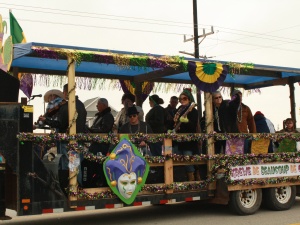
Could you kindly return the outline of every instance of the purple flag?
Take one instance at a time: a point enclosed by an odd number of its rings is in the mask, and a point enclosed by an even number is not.
[[[243,138],[232,138],[234,139],[230,139],[226,141],[226,147],[225,154],[229,155],[236,154],[243,154],[244,150],[244,145],[245,139]]]
[[[30,98],[32,93],[33,85],[33,79],[32,74],[23,74],[23,75],[20,80],[20,88],[27,97]]]

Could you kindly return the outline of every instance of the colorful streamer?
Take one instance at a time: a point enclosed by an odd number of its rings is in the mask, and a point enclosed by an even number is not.
[[[134,95],[136,94],[135,92],[136,86],[134,82],[127,80],[120,80],[121,87],[124,93],[130,93]],[[154,86],[154,83],[152,82],[143,82],[142,85],[142,92],[141,99],[142,97],[142,102],[144,102],[151,92]]]

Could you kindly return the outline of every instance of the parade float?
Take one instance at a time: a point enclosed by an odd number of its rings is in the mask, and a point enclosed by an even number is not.
[[[16,210],[19,216],[36,214],[119,207],[152,205],[205,200],[210,203],[227,204],[238,214],[247,215],[255,213],[262,204],[273,210],[286,210],[292,207],[299,192],[300,178],[300,153],[295,151],[279,153],[267,153],[267,146],[270,141],[289,140],[294,143],[300,141],[299,135],[282,133],[271,134],[227,133],[217,134],[213,132],[212,92],[221,87],[238,88],[249,90],[280,85],[288,85],[290,89],[291,116],[295,121],[294,83],[300,82],[300,69],[227,62],[203,61],[198,59],[127,52],[40,43],[13,44],[9,40],[6,47],[1,49],[1,83],[5,86],[19,86],[20,74],[29,74],[37,80],[42,80],[48,77],[68,77],[69,106],[69,133],[34,134],[32,129],[34,108],[25,102],[18,103],[18,98],[0,100],[0,137],[1,169],[1,207]],[[114,84],[118,83],[124,92],[130,92],[136,96],[136,102],[140,107],[153,88],[181,88],[187,86],[204,95],[206,118],[206,133],[181,134],[174,132],[162,134],[131,134],[123,136],[115,133],[97,134],[76,133],[75,89],[80,85],[90,88],[99,86],[99,81],[104,88],[109,85],[108,80],[113,80]],[[62,190],[59,184],[58,166],[61,155],[52,153],[42,158],[34,150],[36,146],[52,146],[61,141],[68,142],[69,160],[69,168],[68,189]],[[85,160],[97,163],[104,175],[107,182],[107,186],[83,187],[78,185],[77,180],[80,165],[79,154],[83,155]],[[207,141],[207,154],[185,156],[173,154],[171,145],[174,142]],[[251,154],[244,154],[237,150],[242,147],[237,145],[238,141],[230,142],[227,154],[214,154],[214,140],[238,140],[242,143],[246,138],[253,142]],[[163,142],[162,156],[141,155],[134,143],[139,141],[150,143]],[[178,169],[186,165],[195,165],[205,172],[200,181],[186,181],[179,176]],[[108,143],[114,146],[109,155],[105,156],[94,155],[87,151],[86,142]],[[19,91],[9,88],[3,96],[12,96]],[[33,87],[29,80],[24,87]],[[198,105],[198,110],[202,111],[201,101]]]

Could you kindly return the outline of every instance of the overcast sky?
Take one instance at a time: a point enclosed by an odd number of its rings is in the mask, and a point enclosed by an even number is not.
[[[28,42],[35,42],[70,45],[106,49],[167,55],[180,55],[179,51],[193,52],[193,42],[183,43],[183,37],[185,33],[189,38],[193,33],[193,13],[192,0],[88,0],[84,1],[70,0],[59,1],[55,0],[0,0],[0,14],[9,23],[8,15],[10,8],[22,27]],[[242,0],[198,0],[198,12],[199,34],[204,30],[209,33],[212,25],[216,34],[207,36],[200,45],[200,55],[211,57],[216,60],[229,61],[299,68],[300,36],[300,0],[254,0],[250,1]],[[252,110],[253,114],[258,110],[262,112],[273,121],[274,125],[282,127],[282,120],[290,116],[289,99],[289,90],[287,86],[274,88],[261,88],[261,94],[257,93],[249,95],[245,94],[243,100]],[[107,97],[117,110],[120,106],[121,92],[115,92],[111,95],[106,92],[98,91],[89,92],[77,90],[77,93],[83,101],[96,96]],[[40,114],[42,99],[37,99],[32,102],[35,106],[35,118]],[[49,89],[35,87],[32,94],[42,94]],[[165,99],[166,105],[170,96],[179,93],[157,93]],[[299,85],[295,83],[296,91],[296,98],[300,94]],[[149,110],[148,102],[144,102],[145,113]],[[296,102],[298,117],[300,101],[298,98]]]

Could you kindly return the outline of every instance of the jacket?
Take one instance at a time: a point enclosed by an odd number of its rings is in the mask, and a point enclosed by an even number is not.
[[[186,123],[181,123],[178,131],[176,132],[181,133],[195,133],[197,132],[198,120],[198,111],[194,108],[187,114],[188,122]],[[192,151],[194,155],[199,153],[198,148],[198,142],[196,141],[191,141],[187,142],[178,142],[178,149],[181,151]],[[188,107],[185,108],[180,114],[180,115],[184,114]],[[180,106],[177,110],[177,111],[182,110],[180,109],[184,106]]]
[[[46,117],[45,124],[46,124],[53,128],[57,128],[59,133],[67,133],[69,128],[69,127],[68,104],[63,104],[59,109],[55,117],[55,119],[48,117]],[[87,112],[84,105],[78,98],[78,96],[77,95],[75,99],[76,103],[76,110],[78,114],[76,120],[76,133],[82,133],[86,132],[86,128],[85,123],[86,125],[86,120]]]
[[[159,105],[157,105],[150,109],[150,110],[146,115],[146,121],[150,126],[154,134],[155,133],[164,133],[165,130],[164,125],[164,118],[165,112],[163,107]]]
[[[96,113],[95,115],[95,119],[91,127],[90,129],[89,127],[90,132],[95,133],[108,133],[112,131],[112,129],[114,122],[114,118],[111,112],[111,108],[109,107],[100,112]]]
[[[254,118],[250,109],[248,106],[242,103],[241,102],[240,108],[237,112],[237,123],[239,131],[239,132],[244,133],[256,133],[256,126],[254,120]]]

